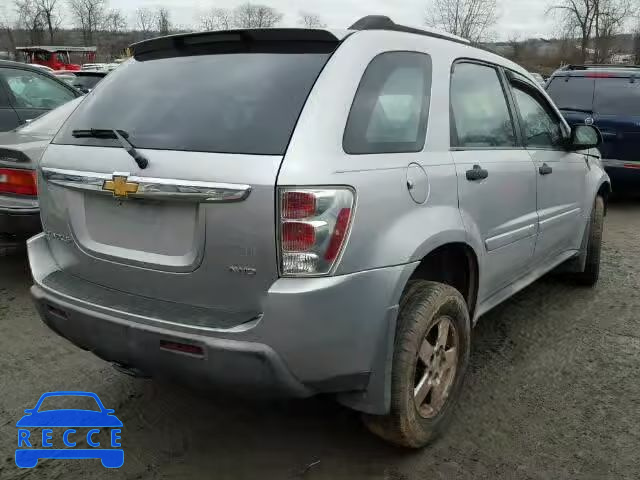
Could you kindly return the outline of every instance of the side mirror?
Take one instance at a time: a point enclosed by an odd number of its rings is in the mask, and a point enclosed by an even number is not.
[[[574,125],[571,131],[571,135],[568,144],[568,149],[572,151],[585,150],[598,147],[602,142],[602,136],[599,130],[595,127],[591,125]]]

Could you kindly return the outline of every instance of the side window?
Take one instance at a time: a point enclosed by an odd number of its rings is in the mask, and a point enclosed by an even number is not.
[[[3,69],[0,73],[4,78],[14,102],[15,108],[24,108],[53,109],[75,98],[72,92],[52,79],[40,74],[28,70],[12,69]]]
[[[343,141],[343,149],[350,154],[362,154],[418,152],[424,148],[430,100],[431,80],[431,58],[426,54],[410,52],[389,52],[377,56],[368,66],[361,81],[348,118]]]
[[[506,98],[497,70],[493,67],[472,63],[457,63],[455,67],[451,80],[452,146],[464,148],[497,147],[511,147],[516,145],[516,138],[512,119],[510,115]]]
[[[535,95],[529,93],[527,88],[515,84],[513,87],[513,92],[516,103],[519,110],[521,119],[525,145],[529,147],[554,148],[559,147],[563,142],[563,130],[562,123],[549,106]]]

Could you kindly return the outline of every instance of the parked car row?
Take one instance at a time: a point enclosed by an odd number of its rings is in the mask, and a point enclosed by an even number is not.
[[[611,184],[599,160],[600,132],[587,122],[570,127],[537,80],[517,65],[454,36],[397,25],[387,17],[365,17],[347,30],[262,29],[184,34],[148,40],[132,46],[133,59],[83,100],[77,100],[18,130],[3,159],[0,182],[14,201],[24,194],[27,207],[37,208],[36,183],[43,231],[27,241],[34,299],[42,319],[53,331],[129,373],[168,377],[194,384],[244,392],[301,397],[323,393],[362,413],[370,430],[393,443],[412,448],[424,446],[445,429],[461,391],[469,357],[472,328],[479,317],[544,274],[558,267],[580,284],[591,286],[598,281],[603,220]]]
[[[79,97],[74,99],[46,114],[9,132],[0,134],[0,247],[19,244],[42,230],[40,219],[35,168],[46,148],[71,113],[78,105],[83,97]]]
[[[546,87],[548,93],[558,106],[570,125],[595,125],[600,131],[604,140],[599,150],[602,158],[602,162],[612,181],[613,187],[617,191],[637,191],[640,184],[640,67],[622,65],[618,66],[606,65],[569,65],[555,72]]]

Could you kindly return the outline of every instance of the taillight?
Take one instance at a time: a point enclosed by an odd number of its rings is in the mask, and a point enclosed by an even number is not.
[[[36,196],[37,192],[36,173],[31,170],[7,169],[0,168],[0,193],[8,193],[21,195]]]
[[[279,191],[280,208],[279,243],[281,263],[280,268],[282,274],[286,276],[307,275],[321,275],[330,273],[344,246],[350,227],[354,203],[354,193],[348,188],[322,189],[296,189],[283,189]]]

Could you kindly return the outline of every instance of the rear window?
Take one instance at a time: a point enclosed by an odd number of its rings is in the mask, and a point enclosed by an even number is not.
[[[554,101],[558,108],[565,109],[592,110],[595,80],[593,78],[560,76],[553,78],[547,88],[547,92]]]
[[[120,146],[116,141],[108,139],[74,138],[71,132],[76,129],[118,129],[128,132],[130,142],[137,148],[246,154],[280,155],[284,153],[300,113],[316,79],[329,57],[329,53],[225,53],[219,54],[164,58],[144,61],[132,60],[121,66],[102,80],[99,89],[88,97],[74,113],[55,139],[53,143],[81,145]]]
[[[25,134],[42,135],[55,135],[59,130],[65,121],[83,99],[81,96],[49,112],[42,115],[31,122],[23,125],[15,130]]]
[[[638,80],[632,83],[629,78],[602,78],[596,80],[594,108],[595,112],[604,115],[640,115],[640,81]]]

